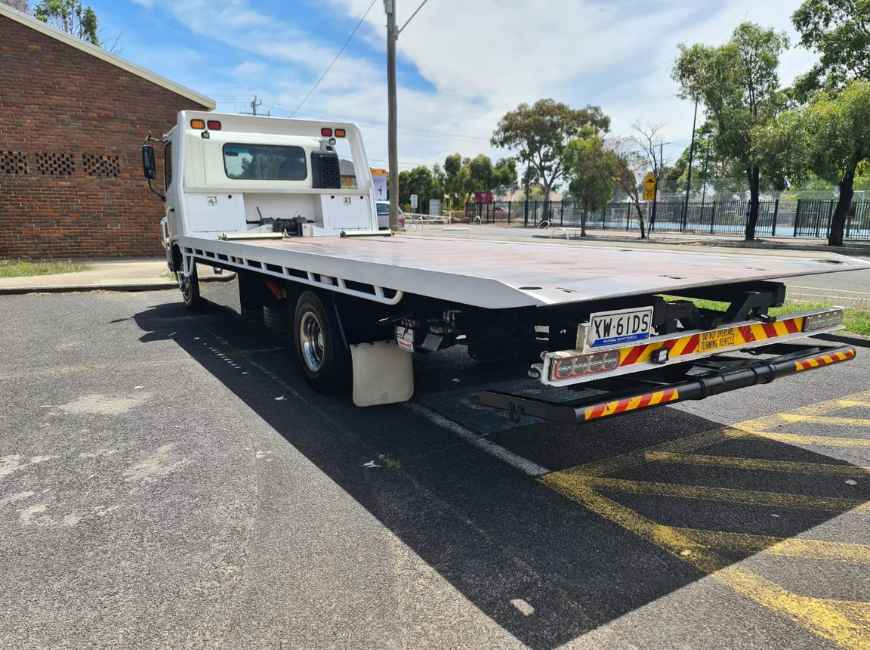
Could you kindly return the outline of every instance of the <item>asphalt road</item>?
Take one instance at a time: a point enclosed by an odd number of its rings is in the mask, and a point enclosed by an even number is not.
[[[174,291],[10,296],[1,299],[0,432],[0,645],[7,647],[226,647],[230,648],[399,647],[790,647],[865,647],[870,645],[870,381],[870,349],[860,349],[856,361],[711,399],[630,415],[584,428],[520,422],[475,405],[475,386],[487,373],[458,355],[433,357],[418,365],[421,379],[415,405],[356,410],[343,398],[313,394],[289,362],[281,339],[220,311],[187,314]],[[489,443],[547,471],[534,478],[486,452]],[[486,444],[470,444],[468,436],[485,435]]]

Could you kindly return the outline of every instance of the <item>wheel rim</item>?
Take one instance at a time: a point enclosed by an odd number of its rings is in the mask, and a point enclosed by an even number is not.
[[[185,303],[189,303],[191,299],[192,283],[190,277],[185,277],[182,273],[177,273],[177,280],[183,299]]]
[[[305,312],[300,322],[300,328],[299,335],[303,359],[308,369],[314,372],[318,372],[322,368],[325,357],[325,343],[322,324],[316,314],[312,312]]]

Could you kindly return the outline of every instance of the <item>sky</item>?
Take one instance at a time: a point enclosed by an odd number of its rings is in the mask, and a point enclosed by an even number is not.
[[[682,0],[430,0],[398,39],[399,168],[442,162],[447,154],[506,156],[511,152],[494,150],[488,142],[499,117],[519,104],[548,96],[575,106],[598,105],[612,118],[612,135],[630,136],[633,124],[661,126],[661,138],[668,143],[666,159],[674,160],[690,141],[693,105],[678,98],[670,73],[680,43],[722,44],[741,21],[748,20],[789,33],[793,47],[782,59],[781,80],[786,84],[811,66],[816,56],[799,47],[789,19],[801,0]],[[362,127],[371,164],[387,167],[385,28],[383,0],[376,0],[344,53],[306,102],[301,105],[370,4],[372,0],[85,0],[99,13],[101,38],[108,46],[117,41],[119,55],[215,99],[220,111],[249,111],[254,94],[263,101],[259,109],[273,115],[356,121]],[[396,0],[399,26],[413,11],[421,0]]]

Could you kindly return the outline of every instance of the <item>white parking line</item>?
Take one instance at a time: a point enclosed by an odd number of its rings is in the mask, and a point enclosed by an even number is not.
[[[409,402],[402,405],[425,418],[434,424],[450,431],[477,448],[509,465],[531,477],[538,477],[550,473],[550,470],[516,454],[455,422],[420,404]]]

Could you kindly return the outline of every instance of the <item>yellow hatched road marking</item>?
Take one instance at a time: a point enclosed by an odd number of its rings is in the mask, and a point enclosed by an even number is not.
[[[870,409],[870,401],[866,401],[850,399],[841,399],[837,401],[839,406],[843,408],[863,408]]]
[[[819,415],[804,415],[788,413],[783,413],[778,416],[783,421],[789,423],[801,423],[824,424],[841,426],[860,427],[866,427],[870,430],[870,419],[863,418],[838,417]]]
[[[780,413],[671,441],[546,475],[540,481],[592,511],[671,553],[760,605],[790,618],[811,632],[844,648],[870,649],[870,604],[809,597],[792,593],[773,582],[730,562],[716,553],[715,549],[748,552],[764,552],[779,556],[870,564],[870,546],[794,538],[786,538],[672,527],[659,524],[600,494],[596,488],[632,493],[768,506],[842,512],[849,510],[868,512],[870,504],[858,500],[646,482],[607,478],[610,474],[650,462],[667,462],[835,476],[866,476],[868,468],[829,464],[711,456],[692,453],[729,439],[758,438],[790,444],[801,444],[828,447],[870,447],[870,439],[861,439],[769,432],[764,429],[784,422]],[[870,408],[869,390],[845,397],[793,410],[787,416],[819,417],[843,408]]]
[[[745,569],[733,565],[710,549],[674,528],[660,525],[625,507],[599,494],[585,482],[564,483],[564,472],[557,472],[543,477],[542,482],[592,511],[688,562],[700,571],[725,584],[740,594],[778,613],[788,616],[815,634],[846,648],[870,649],[870,637],[867,633],[868,616],[865,604],[814,598],[791,593],[775,583]]]
[[[870,512],[870,502],[858,499],[827,497],[705,486],[584,476],[567,470],[557,472],[547,475],[551,482],[561,484],[565,489],[572,490],[580,484],[595,488],[637,495],[659,496],[729,503],[736,503],[755,506],[789,508],[807,510],[818,510],[837,513],[853,512],[864,513]]]
[[[841,409],[855,406],[859,407],[866,406],[870,407],[870,389],[840,398],[829,400],[783,412],[792,415],[814,416],[823,415]],[[734,425],[739,428],[760,430],[781,423],[781,412],[771,415],[744,421]]]
[[[686,437],[668,441],[652,446],[616,456],[595,461],[566,470],[578,474],[590,476],[602,476],[615,473],[622,470],[641,465],[646,462],[645,454],[655,452],[691,452],[717,443],[727,439],[726,429],[715,429]],[[747,436],[751,434],[745,432],[740,432]]]
[[[821,436],[785,433],[777,433],[764,431],[729,429],[724,432],[726,438],[737,438],[756,437],[783,443],[800,445],[800,444],[825,447],[870,447],[870,438],[860,439],[830,436]]]
[[[751,458],[654,451],[643,454],[648,462],[722,467],[738,469],[820,475],[828,475],[852,477],[870,477],[870,467],[863,467],[845,464],[840,466],[836,464],[770,460]]]
[[[786,538],[740,533],[684,528],[675,528],[676,532],[704,546],[737,552],[754,553],[762,552],[778,556],[827,561],[840,561],[858,564],[870,564],[870,546],[799,538]]]

